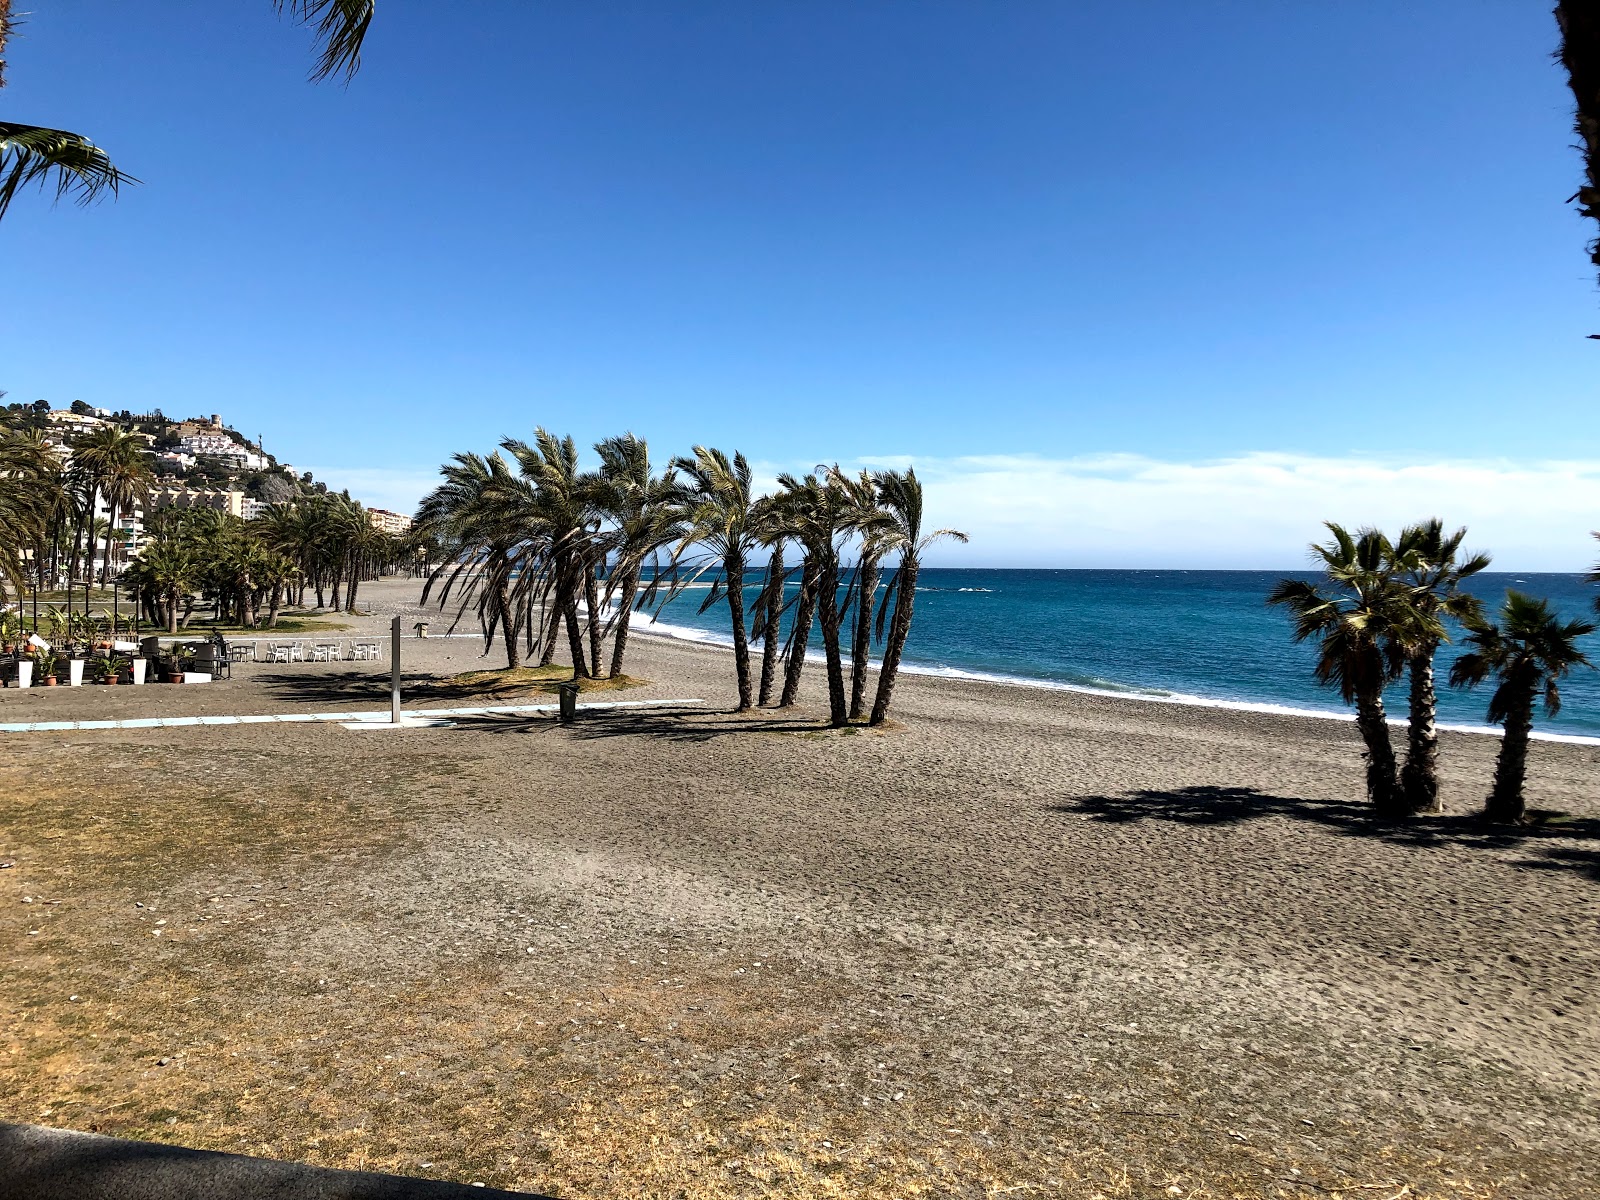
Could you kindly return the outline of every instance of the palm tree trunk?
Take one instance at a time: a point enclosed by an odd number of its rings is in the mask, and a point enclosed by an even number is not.
[[[613,652],[608,677],[617,680],[622,674],[632,610],[640,576],[640,569],[636,566],[628,569],[624,576],[620,598],[620,608],[614,634]]]
[[[109,582],[110,578],[113,541],[117,511],[117,505],[112,501],[108,506],[108,518],[105,542],[104,560],[102,565],[101,580],[101,586],[105,587]]]
[[[283,592],[283,585],[279,583],[274,585],[272,589],[269,602],[268,617],[266,627],[270,629],[277,627],[278,615]]]
[[[836,728],[848,725],[848,707],[840,642],[841,615],[838,606],[838,579],[836,558],[830,553],[823,558],[819,581],[819,615],[823,635],[829,695],[830,724]]]
[[[570,563],[559,563],[556,568],[558,576],[557,589],[558,610],[565,622],[575,679],[587,676],[588,670],[581,627],[577,615],[577,594],[579,582],[576,571]]]
[[[1433,665],[1436,646],[1430,643],[1410,659],[1408,747],[1406,761],[1399,778],[1407,809],[1414,813],[1438,813],[1443,811],[1438,796],[1438,737],[1436,721],[1436,696]]]
[[[1405,806],[1398,784],[1396,760],[1385,715],[1382,695],[1381,691],[1357,697],[1356,723],[1366,748],[1366,780],[1368,797],[1375,810],[1383,816],[1404,815]]]
[[[589,658],[595,679],[599,677],[603,645],[603,632],[596,565],[591,555],[586,555],[584,569],[585,602],[588,613]]]
[[[780,637],[785,573],[782,541],[778,541],[772,548],[767,570],[765,618],[761,635],[763,642],[762,664],[758,700],[758,706],[769,706],[775,679]]]
[[[790,707],[796,702],[805,656],[814,619],[817,592],[812,560],[808,557],[802,564],[800,593],[798,597],[796,619],[789,638],[789,658],[786,666],[784,686],[778,707]]]
[[[1516,695],[1509,704],[1501,747],[1497,759],[1492,789],[1483,813],[1484,819],[1493,823],[1516,824],[1525,820],[1526,811],[1523,790],[1525,781],[1527,756],[1531,730],[1534,689],[1531,685],[1520,685]]]
[[[852,642],[852,660],[849,716],[852,721],[859,720],[862,715],[871,641],[873,600],[877,587],[879,572],[876,562],[864,558],[858,567],[858,588],[856,617]]]
[[[521,661],[521,631],[514,627],[509,582],[502,574],[497,586],[495,603],[497,611],[497,619],[500,624],[505,644],[508,670],[519,669]]]
[[[895,585],[897,589],[894,607],[879,673],[873,708],[869,721],[870,725],[879,725],[888,717],[899,668],[914,613],[914,600],[920,565],[915,559],[903,558],[897,570]]]
[[[741,552],[727,554],[724,559],[725,583],[731,615],[738,691],[738,711],[744,711],[752,707],[753,695],[748,637],[746,627],[743,591],[743,580],[745,561]]]
[[[179,601],[178,592],[174,589],[168,594],[167,611],[168,633],[176,633],[178,629],[178,605]]]

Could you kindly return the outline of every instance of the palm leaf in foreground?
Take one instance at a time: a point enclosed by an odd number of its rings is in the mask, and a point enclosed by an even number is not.
[[[80,204],[87,204],[108,193],[115,194],[123,184],[136,184],[140,181],[115,167],[106,152],[81,135],[63,130],[0,121],[0,216],[4,215],[15,195],[22,189],[37,184],[43,187],[54,186],[57,200],[70,195]]]

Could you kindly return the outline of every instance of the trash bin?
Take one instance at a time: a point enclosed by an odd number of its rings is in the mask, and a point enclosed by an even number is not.
[[[563,682],[559,685],[559,718],[562,723],[571,723],[575,718],[579,689],[578,683],[574,680]]]

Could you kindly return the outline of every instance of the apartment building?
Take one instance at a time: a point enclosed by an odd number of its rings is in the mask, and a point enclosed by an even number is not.
[[[367,508],[367,514],[371,525],[382,532],[395,536],[402,536],[410,530],[413,522],[410,516],[379,508]]]

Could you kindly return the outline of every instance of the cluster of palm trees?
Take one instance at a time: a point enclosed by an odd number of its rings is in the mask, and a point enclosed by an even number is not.
[[[23,589],[27,577],[42,588],[60,587],[63,581],[96,578],[103,587],[117,574],[122,548],[117,522],[145,499],[153,477],[147,447],[140,438],[111,426],[102,426],[76,439],[68,462],[59,458],[38,430],[0,431],[0,576],[0,600]]]
[[[507,438],[496,453],[457,455],[441,468],[443,482],[422,501],[413,536],[441,547],[422,598],[479,617],[487,648],[501,641],[509,670],[528,658],[550,665],[564,636],[576,678],[621,678],[633,612],[659,607],[691,585],[710,579],[701,611],[726,603],[731,623],[739,710],[795,704],[812,627],[819,626],[826,660],[831,724],[839,728],[864,717],[879,725],[887,718],[912,617],[920,557],[930,542],[966,536],[953,530],[924,531],[922,486],[912,469],[850,475],[832,465],[801,477],[784,474],[771,495],[757,496],[744,455],[701,446],[656,471],[646,442],[629,433],[596,444],[597,468],[582,471],[575,442],[539,428],[531,442]],[[865,696],[873,638],[884,645],[876,692],[868,715]],[[892,559],[897,568],[878,601],[880,565]],[[753,562],[765,555],[758,583],[746,583]],[[759,679],[752,661],[752,643],[762,646]],[[793,610],[787,639],[781,634],[783,614]],[[847,684],[844,660],[847,640],[851,662]],[[789,548],[798,549],[798,563],[788,566]],[[603,666],[605,639],[611,639],[609,662]]]
[[[284,605],[307,607],[308,593],[314,596],[314,606],[354,612],[359,584],[404,564],[411,550],[403,542],[374,527],[362,505],[343,494],[311,494],[268,509],[252,521],[205,509],[163,510],[152,519],[144,546],[121,579],[137,598],[146,619],[175,631],[190,620],[198,594],[210,599],[219,622],[246,628],[274,628]]]
[[[1559,682],[1575,668],[1589,665],[1577,642],[1597,627],[1586,621],[1562,621],[1547,602],[1510,590],[1495,620],[1462,585],[1490,564],[1488,554],[1462,554],[1465,528],[1448,534],[1438,519],[1406,527],[1395,540],[1370,527],[1352,533],[1336,523],[1326,523],[1332,540],[1311,546],[1324,578],[1320,583],[1286,578],[1275,587],[1267,600],[1292,612],[1296,641],[1315,640],[1320,644],[1315,675],[1356,708],[1356,723],[1366,749],[1366,790],[1375,811],[1389,817],[1440,812],[1434,657],[1452,622],[1464,628],[1466,650],[1451,667],[1450,685],[1470,688],[1493,678],[1496,683],[1487,718],[1505,728],[1492,788],[1482,813],[1488,821],[1516,823],[1525,819],[1524,782],[1535,703],[1541,699],[1550,716],[1560,710]],[[1394,752],[1384,708],[1384,690],[1404,675],[1409,677],[1408,745],[1403,766]]]

